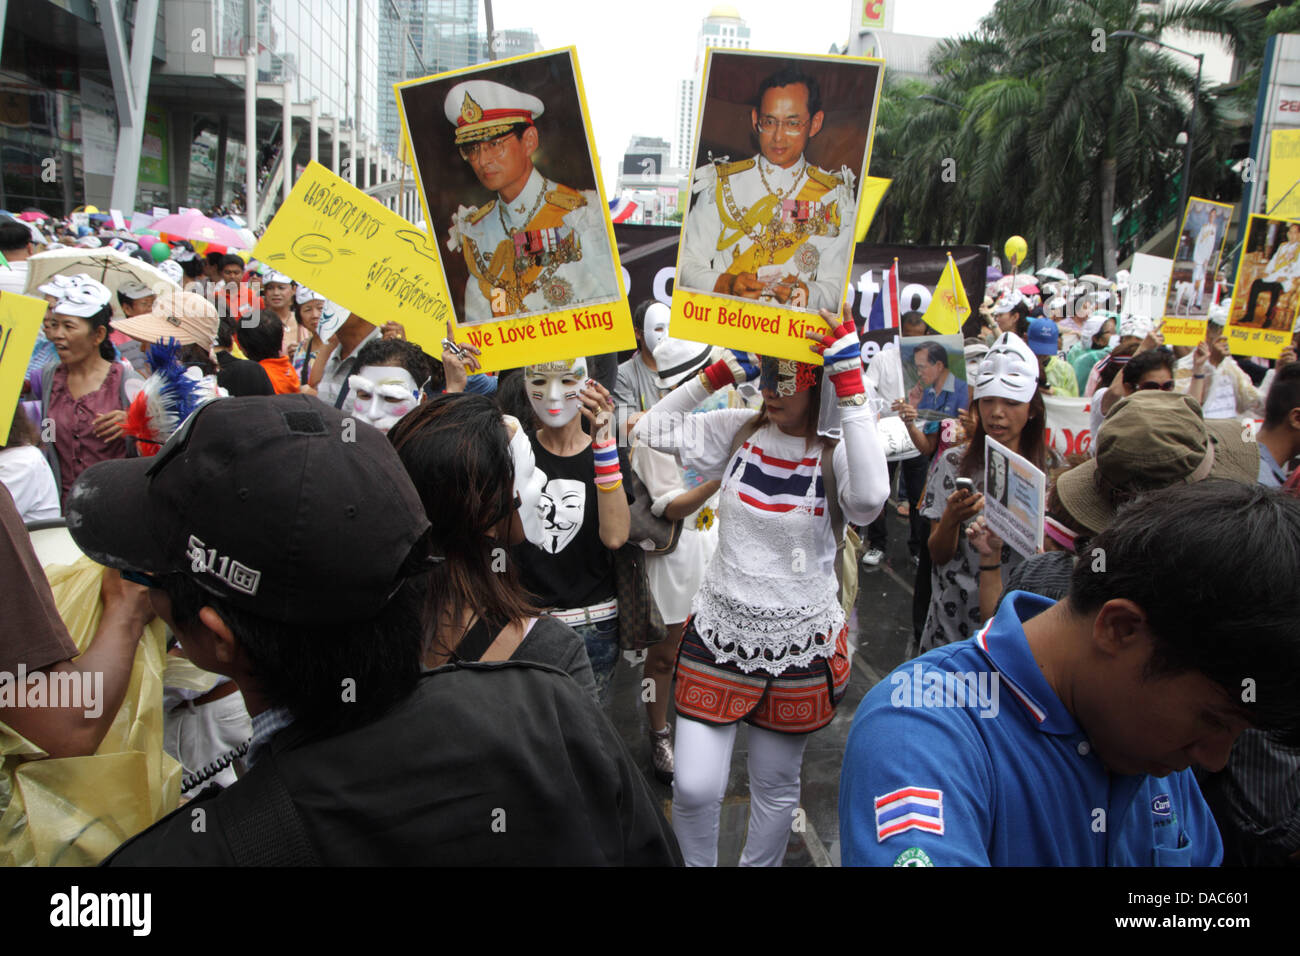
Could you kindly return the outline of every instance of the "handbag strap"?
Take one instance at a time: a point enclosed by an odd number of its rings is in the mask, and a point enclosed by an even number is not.
[[[486,619],[479,617],[457,645],[453,653],[458,661],[476,662],[481,660],[504,626],[497,626],[490,624]]]

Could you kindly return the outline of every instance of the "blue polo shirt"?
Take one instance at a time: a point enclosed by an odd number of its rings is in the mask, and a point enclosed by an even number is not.
[[[926,388],[917,407],[918,412],[929,410],[942,413],[943,417],[956,419],[960,411],[969,406],[969,388],[967,382],[948,371],[943,387],[937,391],[932,386]],[[940,429],[941,421],[922,421],[922,432],[930,435]]]
[[[1007,596],[993,620],[972,639],[940,647],[900,666],[866,695],[853,720],[842,769],[839,811],[844,865],[1217,866],[1223,858],[1219,832],[1190,769],[1163,777],[1111,775],[1092,751],[1086,736],[1047,683],[1027,643],[1022,624],[1055,602],[1017,590]]]

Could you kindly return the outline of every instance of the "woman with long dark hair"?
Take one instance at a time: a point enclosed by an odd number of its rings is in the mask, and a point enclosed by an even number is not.
[[[787,360],[763,359],[760,369],[751,356],[731,353],[660,400],[633,428],[636,439],[671,454],[706,480],[720,479],[718,545],[694,600],[678,658],[675,700],[678,716],[672,821],[687,865],[716,866],[719,819],[739,720],[749,723],[750,818],[742,865],[781,865],[799,792],[802,755],[810,734],[828,724],[848,682],[847,629],[835,572],[837,524],[870,524],[889,495],[884,451],[876,431],[877,412],[866,404],[858,335],[848,312],[838,328],[831,313],[821,312],[833,334],[806,333],[825,349],[825,368]],[[759,376],[763,407],[688,414],[714,390]],[[818,432],[822,387],[833,387],[841,415],[843,439],[833,443]]]
[[[426,604],[424,664],[432,668],[454,660],[485,661],[520,659],[550,664],[566,670],[595,697],[592,672],[582,640],[569,626],[543,614],[527,600],[507,549],[529,538],[540,540],[539,499],[546,476],[536,469],[529,441],[518,421],[502,415],[490,398],[474,394],[450,393],[433,397],[397,421],[387,434],[416,486],[432,526],[432,542],[443,559],[431,570]]]
[[[1038,386],[1039,367],[1035,355],[1017,334],[1005,331],[982,359],[976,374],[973,406],[978,412],[971,441],[940,454],[926,488],[921,515],[930,520],[931,532],[928,545],[932,563],[932,588],[930,606],[920,640],[921,652],[972,636],[981,624],[979,574],[1000,571],[1021,561],[1019,554],[1003,543],[999,560],[982,560],[965,532],[965,524],[982,511],[984,500],[985,439],[987,435],[1045,471],[1051,464],[1045,438],[1045,408]],[[974,489],[957,488],[957,479],[970,479]]]

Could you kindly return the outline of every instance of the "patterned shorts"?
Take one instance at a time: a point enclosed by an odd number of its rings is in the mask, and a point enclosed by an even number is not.
[[[763,729],[790,734],[805,734],[821,729],[832,721],[835,709],[847,687],[850,665],[847,649],[847,623],[839,632],[833,657],[816,659],[806,667],[789,667],[777,678],[762,670],[747,674],[731,663],[717,663],[712,653],[699,638],[691,619],[684,634],[676,665],[675,703],[678,715],[710,724],[725,725],[741,720]]]

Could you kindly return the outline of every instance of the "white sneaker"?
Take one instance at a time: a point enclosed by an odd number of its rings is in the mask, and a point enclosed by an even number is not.
[[[882,550],[875,548],[870,548],[862,554],[861,562],[864,566],[871,567],[875,567],[879,565],[883,559],[884,555]]]

